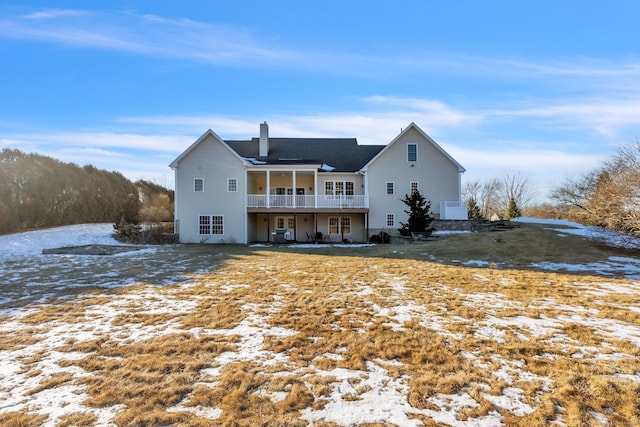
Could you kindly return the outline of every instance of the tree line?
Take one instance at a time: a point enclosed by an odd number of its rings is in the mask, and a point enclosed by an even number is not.
[[[640,141],[633,144],[620,147],[614,155],[600,166],[576,178],[567,179],[566,182],[553,191],[551,198],[557,203],[553,207],[556,211],[556,216],[561,215],[579,223],[598,226],[631,235],[640,235]]]
[[[466,183],[463,189],[463,199],[467,203],[468,218],[472,220],[490,219],[497,216],[502,219],[513,219],[522,216],[523,212],[529,205],[535,196],[535,192],[525,177],[519,174],[507,174],[503,177],[490,179],[483,182],[479,181],[473,181]]]
[[[0,233],[7,233],[36,228],[84,223],[115,222],[137,223],[152,217],[153,221],[172,220],[173,212],[173,192],[160,185],[146,181],[131,182],[119,172],[102,170],[90,165],[81,167],[75,164],[62,162],[53,158],[33,153],[26,153],[16,149],[5,148],[0,153]],[[163,206],[159,208],[153,204]]]
[[[532,206],[531,203],[536,193],[531,187],[527,179],[518,174],[508,174],[501,178],[490,179],[483,182],[475,181],[466,183],[463,189],[463,197],[467,204],[469,219],[489,219],[496,216],[506,219],[512,219],[525,214],[529,216],[545,218],[566,219],[585,225],[597,226],[632,236],[640,236],[640,140],[635,143],[619,147],[616,153],[598,167],[579,176],[568,178],[548,195],[550,202]]]

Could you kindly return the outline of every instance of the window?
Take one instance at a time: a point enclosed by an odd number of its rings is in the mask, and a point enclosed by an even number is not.
[[[341,198],[341,196],[347,196],[349,198],[353,198],[355,191],[354,181],[325,181],[325,196],[340,196],[335,198]]]
[[[277,217],[276,220],[276,228],[283,229],[285,228],[290,229],[295,229],[295,218],[293,217]]]
[[[238,182],[237,178],[228,178],[227,183],[227,191],[230,192],[237,192],[238,190]]]
[[[224,234],[223,219],[223,215],[200,215],[199,218],[199,235],[220,235]]]
[[[395,215],[392,213],[390,213],[386,215],[386,226],[389,227],[395,227]]]
[[[329,233],[334,235],[339,234],[351,234],[351,217],[329,217]]]
[[[394,182],[386,182],[386,194],[388,195],[392,195],[395,193],[394,186]]]
[[[204,190],[204,179],[200,178],[195,178],[194,181],[194,191],[197,192],[203,192]]]
[[[417,162],[417,144],[407,144],[407,161],[410,162]]]
[[[325,195],[328,196],[333,196],[334,194],[334,182],[332,181],[326,181],[325,184]]]
[[[351,234],[351,218],[349,217],[342,217],[342,232],[345,234]]]
[[[224,234],[223,220],[223,216],[219,215],[215,215],[211,217],[212,221],[212,234],[216,235],[220,235]]]
[[[419,190],[418,182],[411,182],[410,185],[410,194],[413,194],[418,192]]]
[[[200,216],[199,219],[199,234],[202,235],[206,235],[211,234],[210,231],[211,229],[210,216],[206,215],[207,216]]]
[[[354,182],[350,181],[346,181],[345,184],[345,195],[348,196],[353,196],[354,194]]]

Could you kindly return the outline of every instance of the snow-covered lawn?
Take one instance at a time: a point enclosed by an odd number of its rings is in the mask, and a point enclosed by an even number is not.
[[[401,426],[437,424],[454,426],[537,425],[615,425],[640,423],[637,394],[640,390],[640,287],[633,281],[562,274],[442,265],[421,260],[355,256],[349,247],[337,247],[333,255],[315,253],[312,246],[280,251],[262,247],[226,250],[179,246],[149,248],[114,256],[41,255],[43,248],[90,244],[113,244],[110,224],[73,226],[0,237],[0,307],[0,414],[0,424],[85,425],[181,424],[186,425],[281,423],[285,425],[356,425],[381,422]],[[604,259],[601,266],[583,266],[591,271],[613,267],[632,271],[640,266],[634,258]],[[564,224],[549,225],[561,234],[586,228]],[[540,265],[540,269],[556,269],[554,265]]]

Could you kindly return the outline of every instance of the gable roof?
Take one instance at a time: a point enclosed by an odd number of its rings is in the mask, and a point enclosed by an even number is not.
[[[387,150],[391,146],[411,129],[414,129],[456,166],[461,174],[466,171],[462,166],[413,122],[387,145],[358,145],[356,138],[275,138],[269,137],[269,151],[267,157],[259,157],[259,138],[253,138],[249,140],[222,140],[216,133],[209,129],[169,165],[173,169],[177,168],[179,162],[204,140],[207,136],[211,136],[232,152],[240,160],[246,164],[263,165],[322,164],[322,169],[327,171],[344,172],[355,172],[364,170]]]
[[[323,164],[329,166],[334,172],[354,172],[359,170],[386,146],[382,145],[358,145],[356,138],[274,138],[270,137],[268,157],[259,157],[259,138],[254,138],[250,140],[234,141],[225,141],[232,150],[245,159],[256,159],[261,164],[273,165],[282,164]]]
[[[362,169],[365,169],[378,158],[397,141],[403,137],[409,130],[414,129],[428,142],[432,145],[452,163],[457,167],[459,173],[463,173],[467,170],[459,163],[448,153],[428,135],[419,127],[412,121],[409,126],[402,131],[399,135],[381,150],[370,160],[367,163]]]
[[[192,151],[209,136],[211,136],[232,152],[236,156],[242,161],[243,160],[235,151],[230,148],[226,142],[219,137],[216,133],[209,129],[193,143],[182,153],[172,162],[168,165],[173,169],[177,168],[180,161],[185,157]]]

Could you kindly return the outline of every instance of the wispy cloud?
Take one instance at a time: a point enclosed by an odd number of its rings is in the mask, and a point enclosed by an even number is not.
[[[461,108],[433,99],[376,95],[362,98],[360,107],[351,111],[317,112],[310,114],[274,114],[262,117],[248,115],[236,116],[217,114],[126,117],[111,125],[112,130],[61,131],[53,129],[9,135],[0,140],[0,145],[38,152],[81,164],[92,163],[99,167],[121,171],[137,179],[146,175],[155,177],[170,173],[166,165],[210,127],[224,139],[247,139],[259,135],[259,123],[266,120],[270,126],[270,135],[277,137],[356,137],[361,144],[387,144],[411,122],[415,122],[452,154],[468,171],[464,177],[471,180],[496,177],[505,172],[519,171],[534,177],[548,186],[561,182],[565,177],[585,172],[605,160],[607,143],[613,151],[615,137],[605,135],[609,131],[616,133],[621,126],[632,124],[640,111],[640,102],[611,100],[598,102],[568,103],[549,106],[542,100],[525,108],[503,109]],[[557,143],[526,131],[497,134],[495,128],[490,128],[490,137],[484,134],[488,121],[499,119],[516,129],[523,119],[529,124],[531,117],[549,121],[548,126],[573,127],[575,144]],[[601,126],[602,138],[593,138],[594,129]]]
[[[258,41],[255,35],[246,29],[196,21],[187,19],[169,19],[153,15],[142,15],[129,12],[108,13],[88,12],[77,10],[44,9],[18,17],[6,17],[0,20],[0,37],[38,41],[44,43],[53,43],[80,47],[106,49],[171,58],[181,58],[217,64],[235,64],[246,63],[248,58],[261,63],[276,61],[295,62],[307,55],[302,52],[295,52],[268,42],[263,39]]]
[[[86,16],[90,15],[90,12],[82,10],[64,9],[42,9],[27,14],[23,16],[24,19],[31,20],[44,20],[60,18],[65,17],[79,17]]]
[[[591,130],[609,138],[616,138],[621,129],[628,127],[638,127],[640,123],[640,97],[636,99],[607,99],[569,100],[564,103],[554,101],[546,103],[542,100],[538,101],[536,105],[523,108],[488,110],[484,112],[485,117],[494,117],[512,119],[516,118],[541,119],[547,121],[548,125],[561,128],[579,128]]]
[[[129,12],[91,12],[68,9],[42,9],[20,16],[7,16],[0,19],[0,37],[29,40],[87,48],[105,49],[168,58],[179,58],[211,64],[241,67],[273,67],[338,73],[370,75],[373,69],[378,76],[416,74],[428,72],[465,75],[480,78],[532,79],[545,77],[595,79],[604,85],[614,85],[617,79],[640,79],[640,59],[630,58],[614,62],[588,58],[559,58],[532,62],[510,57],[485,57],[463,52],[458,53],[426,51],[413,47],[405,53],[387,52],[383,47],[363,46],[353,51],[328,51],[318,48],[300,47],[297,40],[281,40],[279,34],[263,34],[247,28],[181,18],[167,18],[162,16]]]
[[[0,139],[0,146],[13,147],[28,150],[32,147],[58,146],[79,148],[84,150],[93,149],[108,149],[146,150],[152,152],[180,153],[188,142],[192,140],[192,136],[124,133],[97,131],[93,132],[73,132],[52,130],[44,133],[26,133],[10,135]]]

